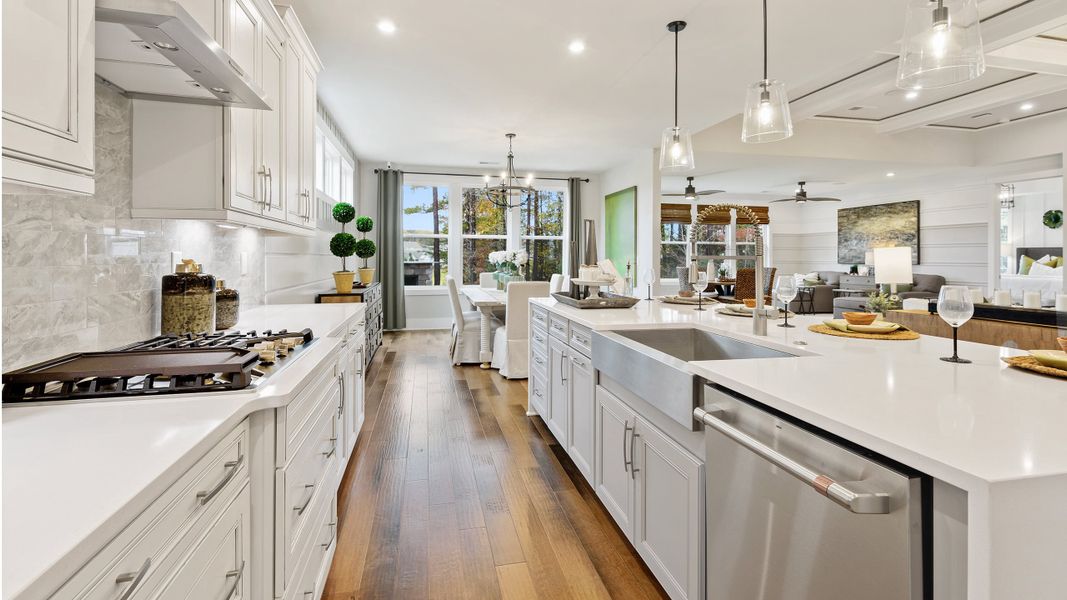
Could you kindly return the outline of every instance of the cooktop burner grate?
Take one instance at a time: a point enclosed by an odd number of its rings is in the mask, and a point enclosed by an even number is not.
[[[163,394],[232,391],[245,388],[278,371],[315,338],[309,328],[298,332],[281,331],[222,332],[210,334],[175,336],[161,336],[108,351],[74,353],[3,374],[2,402],[7,403],[82,400],[110,397],[154,396]],[[267,362],[262,360],[258,348],[276,343],[281,350],[271,352]]]

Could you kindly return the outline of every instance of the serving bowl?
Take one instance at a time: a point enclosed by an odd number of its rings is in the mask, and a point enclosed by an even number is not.
[[[874,313],[856,312],[846,312],[841,316],[851,325],[870,325],[876,320],[878,315]]]

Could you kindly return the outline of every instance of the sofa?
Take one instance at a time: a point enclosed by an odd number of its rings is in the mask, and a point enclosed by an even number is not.
[[[937,299],[941,288],[947,282],[943,276],[934,274],[914,274],[911,289],[897,294],[902,300],[910,298],[931,299]],[[841,318],[844,312],[861,312],[866,310],[867,296],[849,296],[832,299],[832,311],[835,318]]]

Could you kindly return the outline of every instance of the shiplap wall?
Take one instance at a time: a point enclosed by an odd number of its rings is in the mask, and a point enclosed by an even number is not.
[[[995,193],[991,185],[982,184],[897,197],[888,197],[823,206],[812,205],[772,207],[773,261],[780,273],[826,270],[847,271],[850,265],[837,264],[837,209],[920,199],[920,264],[913,267],[915,273],[942,274],[950,283],[982,288],[988,291],[990,287],[989,242],[991,222],[990,195]]]

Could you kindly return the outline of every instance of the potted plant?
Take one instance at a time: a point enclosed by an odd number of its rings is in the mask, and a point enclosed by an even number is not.
[[[356,251],[357,239],[350,233],[345,232],[345,225],[355,219],[355,211],[353,205],[339,201],[332,209],[332,217],[341,224],[342,231],[334,235],[330,241],[330,250],[333,255],[342,259],[342,270],[333,272],[336,291],[343,294],[351,293],[354,279],[354,272],[347,270],[347,258],[353,255]]]
[[[367,239],[366,234],[372,230],[374,224],[372,218],[365,216],[360,216],[356,221],[356,230],[362,233],[362,238],[357,242],[355,250],[356,255],[363,260],[363,265],[359,270],[360,280],[363,285],[368,285],[373,282],[375,269],[368,267],[368,259],[372,257],[376,254],[376,244],[371,240]]]

